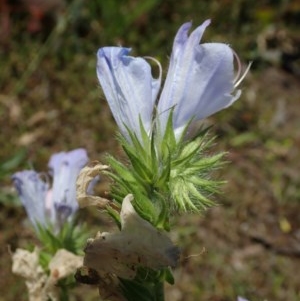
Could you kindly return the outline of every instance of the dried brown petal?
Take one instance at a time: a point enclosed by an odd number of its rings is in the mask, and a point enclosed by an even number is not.
[[[88,195],[87,192],[88,187],[92,180],[100,174],[102,170],[106,170],[110,167],[109,166],[100,164],[98,161],[95,161],[90,164],[82,169],[77,179],[76,184],[76,188],[77,200],[80,207],[93,206],[97,206],[101,208],[105,208],[108,204],[110,200],[96,196]]]

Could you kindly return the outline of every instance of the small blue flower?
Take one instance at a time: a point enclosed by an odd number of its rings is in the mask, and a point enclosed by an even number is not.
[[[161,65],[156,61],[160,70],[160,76],[156,79],[152,77],[150,64],[143,58],[136,58],[129,56],[130,49],[121,47],[105,47],[98,50],[97,75],[114,117],[123,135],[128,138],[127,128],[132,131],[140,138],[140,119],[147,133],[151,133],[153,120],[157,122],[160,134],[163,135],[170,112],[173,108],[173,126],[176,139],[179,139],[185,127],[191,120],[195,121],[203,119],[229,106],[238,99],[241,93],[238,89],[234,94],[235,89],[243,78],[236,80],[234,73],[234,52],[228,45],[221,43],[213,43],[199,44],[206,27],[211,23],[208,19],[188,36],[188,32],[192,26],[191,22],[183,24],[178,31],[174,41],[170,64],[165,83],[155,110],[156,99],[159,91],[161,80]]]
[[[169,68],[157,109],[161,127],[164,131],[168,118],[170,109],[174,106],[173,121],[173,125],[175,132],[175,136],[179,137],[188,122],[193,118],[194,121],[203,119],[231,105],[241,94],[239,90],[233,95],[235,87],[234,82],[234,66],[233,62],[234,56],[232,49],[227,45],[222,43],[213,43],[199,44],[206,27],[210,24],[210,20],[206,20],[202,25],[198,27],[188,36],[188,33],[192,25],[191,22],[183,24],[178,31],[174,41],[172,53]]]
[[[27,215],[31,222],[35,227],[37,222],[45,227],[46,221],[45,213],[46,211],[45,202],[49,189],[49,184],[41,179],[40,175],[36,172],[32,170],[25,170],[20,172],[15,173],[12,177],[13,182],[15,186],[22,204],[25,208]]]
[[[123,135],[128,137],[127,127],[135,132],[140,139],[140,130],[139,117],[142,121],[145,129],[148,133],[152,126],[152,113],[154,105],[160,86],[161,78],[154,79],[151,74],[151,66],[142,58],[134,58],[128,55],[131,49],[119,47],[105,47],[98,50],[97,75],[113,115]]]
[[[49,162],[50,174],[53,178],[53,184],[51,189],[46,177],[43,181],[42,175],[33,170],[27,170],[15,173],[12,177],[13,182],[17,190],[18,194],[30,220],[35,227],[39,224],[44,227],[47,227],[49,223],[54,229],[59,230],[65,222],[72,219],[78,208],[76,197],[76,180],[80,170],[88,163],[88,157],[85,149],[76,149],[69,152],[62,152],[52,155]]]

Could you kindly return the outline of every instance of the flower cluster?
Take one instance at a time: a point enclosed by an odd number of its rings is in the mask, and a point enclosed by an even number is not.
[[[192,123],[205,118],[229,106],[239,98],[241,91],[236,89],[245,74],[240,76],[240,64],[238,59],[239,73],[235,77],[234,64],[235,53],[228,45],[221,43],[209,43],[199,44],[205,30],[210,23],[209,19],[189,34],[191,22],[183,24],[179,29],[175,37],[168,71],[164,85],[160,93],[162,68],[157,60],[149,58],[159,66],[160,73],[158,77],[154,78],[151,73],[151,66],[144,58],[129,56],[130,49],[122,47],[105,47],[98,50],[97,75],[113,115],[123,136],[120,140],[132,167],[125,166],[110,157],[109,163],[117,175],[111,175],[117,185],[113,189],[114,197],[121,202],[128,193],[134,194],[138,212],[155,225],[159,222],[155,217],[165,215],[164,207],[178,209],[184,211],[190,210],[198,211],[212,204],[209,198],[218,188],[219,182],[211,180],[210,172],[219,166],[223,154],[213,155],[208,155],[207,151],[212,142],[205,129],[192,139],[183,139],[187,130]],[[148,199],[153,212],[152,216],[146,216],[144,209]]]
[[[39,225],[45,228],[49,227],[55,231],[59,231],[66,221],[71,221],[78,208],[78,204],[76,198],[76,180],[80,170],[88,163],[88,157],[85,149],[76,149],[69,152],[62,152],[52,155],[48,164],[49,172],[53,179],[53,183],[51,188],[47,175],[31,170],[26,170],[15,173],[12,178],[20,199],[32,224],[37,229]]]
[[[153,131],[153,120],[161,138],[165,132],[170,113],[173,112],[173,118],[172,123],[176,139],[179,140],[186,126],[191,120],[195,121],[203,119],[222,109],[231,105],[241,95],[240,90],[235,91],[240,81],[234,74],[234,53],[228,45],[221,43],[213,43],[199,44],[206,27],[211,23],[208,19],[188,36],[188,32],[192,26],[191,22],[183,24],[178,31],[174,41],[173,48],[166,80],[159,99],[157,99],[161,84],[161,68],[160,63],[153,59],[159,65],[160,73],[158,78],[152,77],[150,64],[140,56],[136,58],[129,56],[130,49],[121,47],[106,47],[99,49],[98,54],[97,75],[109,104],[114,117],[123,135],[128,138],[128,130],[134,132],[141,141],[140,121],[148,135]]]

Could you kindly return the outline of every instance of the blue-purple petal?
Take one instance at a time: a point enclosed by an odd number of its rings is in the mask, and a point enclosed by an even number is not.
[[[26,170],[19,172],[15,173],[12,177],[13,182],[22,203],[32,224],[36,227],[38,222],[41,225],[46,225],[47,220],[45,214],[45,201],[46,197],[49,187],[48,183],[44,182],[40,177],[38,173],[32,170]]]
[[[64,207],[64,211],[65,212],[69,211],[65,209],[68,207],[73,214],[78,208],[78,204],[76,198],[76,180],[78,175],[80,171],[88,162],[88,157],[85,149],[77,149],[69,152],[63,152],[55,154],[51,157],[48,165],[51,171],[53,177],[52,198],[52,205],[55,209]],[[59,212],[57,210],[55,218],[57,220]]]
[[[199,44],[203,34],[210,21],[208,20],[198,27],[188,37],[188,32],[192,23],[184,23],[175,37],[170,64],[166,80],[158,105],[158,111],[162,132],[164,130],[170,109],[174,107],[173,124],[176,136],[179,136],[186,125],[191,119],[198,120],[205,118],[220,110],[229,106],[238,98],[239,94],[233,96],[234,86],[234,76],[233,53],[230,47],[225,44],[217,43]]]
[[[136,58],[129,56],[130,49],[121,47],[105,47],[98,50],[97,56],[98,60],[97,65],[97,75],[113,115],[122,134],[128,138],[127,126],[132,131],[140,138],[140,130],[139,117],[142,121],[145,129],[149,134],[151,128],[153,107],[160,87],[160,76],[157,80],[152,77],[150,65],[142,58],[138,57]]]

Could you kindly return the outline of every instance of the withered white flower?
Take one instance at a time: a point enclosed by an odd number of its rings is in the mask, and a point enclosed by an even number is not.
[[[29,300],[32,301],[46,301],[50,299],[53,301],[57,301],[60,299],[57,284],[59,280],[73,274],[77,268],[81,266],[83,260],[81,256],[78,256],[64,249],[58,250],[49,263],[49,276],[39,264],[39,248],[34,248],[36,249],[32,252],[22,249],[17,249],[12,255],[12,272],[15,274],[24,278],[28,292]]]
[[[179,257],[179,249],[172,242],[166,233],[158,230],[145,220],[138,215],[131,203],[133,199],[133,195],[127,195],[123,201],[120,215],[121,219],[121,231],[112,233],[103,232],[98,234],[96,238],[89,240],[85,249],[84,265],[97,271],[100,275],[104,276],[108,274],[113,274],[119,277],[127,279],[134,279],[137,267],[144,267],[152,269],[158,269],[169,266],[174,267]]]
[[[240,76],[240,68],[236,78],[234,72],[234,52],[228,45],[221,43],[209,43],[199,44],[206,27],[210,24],[210,20],[207,20],[188,35],[192,22],[184,23],[179,29],[175,37],[167,77],[160,98],[156,100],[161,84],[161,65],[154,59],[158,64],[160,72],[159,78],[154,78],[151,73],[151,67],[144,58],[129,56],[131,48],[115,47],[108,47],[100,48],[98,52],[97,75],[113,115],[123,135],[128,139],[128,133],[127,128],[136,134],[141,141],[140,119],[147,133],[152,133],[153,112],[157,112],[155,118],[158,123],[160,135],[163,136],[168,118],[173,108],[173,126],[176,138],[179,139],[185,127],[191,120],[195,121],[203,119],[229,106],[237,100],[242,92],[235,90],[246,74]],[[153,109],[157,102],[157,110]]]
[[[45,272],[39,264],[39,250],[36,248],[32,253],[27,250],[21,249],[17,249],[12,255],[12,272],[17,275],[25,278],[25,282],[28,292],[29,301],[42,301],[47,300],[47,295],[44,290],[45,285],[47,280],[47,276]]]

